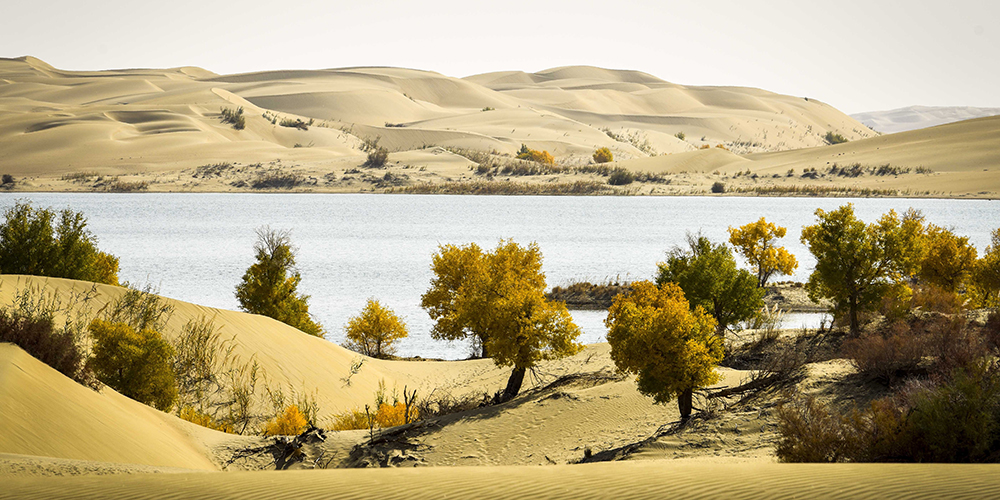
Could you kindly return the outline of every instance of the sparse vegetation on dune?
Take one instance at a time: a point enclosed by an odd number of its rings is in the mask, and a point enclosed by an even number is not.
[[[616,194],[616,191],[605,183],[590,181],[582,181],[559,183],[527,183],[508,181],[454,181],[440,184],[420,183],[400,188],[389,188],[384,192],[403,194],[466,194],[489,195],[597,195]]]
[[[220,120],[224,123],[231,124],[234,129],[241,130],[245,128],[245,121],[244,110],[242,106],[235,109],[228,107],[222,107],[220,115]]]
[[[908,194],[895,189],[879,188],[864,188],[849,186],[792,185],[774,185],[770,186],[735,186],[727,189],[731,192],[753,194],[767,196],[771,195],[786,196],[824,196],[831,197],[844,196],[848,197],[855,196],[865,197],[886,196],[898,196]]]

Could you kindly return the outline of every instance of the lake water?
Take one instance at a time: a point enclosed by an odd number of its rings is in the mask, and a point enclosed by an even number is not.
[[[537,241],[544,255],[543,269],[550,287],[576,280],[651,279],[669,247],[684,244],[686,233],[699,231],[715,241],[727,240],[726,227],[749,223],[763,216],[789,230],[782,242],[801,263],[792,280],[805,281],[815,262],[799,239],[802,226],[813,224],[815,208],[832,209],[852,201],[859,217],[869,223],[888,210],[921,209],[929,221],[970,237],[980,251],[989,243],[989,232],[1000,225],[1000,202],[973,200],[691,197],[523,197],[329,194],[168,194],[21,193],[0,195],[0,208],[26,197],[41,206],[68,207],[84,213],[101,249],[120,257],[120,278],[134,283],[153,283],[164,296],[214,307],[237,309],[233,290],[254,258],[255,229],[261,226],[290,230],[303,280],[299,291],[311,295],[310,310],[328,331],[328,340],[342,342],[342,328],[349,317],[358,314],[368,297],[374,297],[404,317],[412,334],[400,344],[400,354],[455,359],[469,355],[466,344],[434,341],[428,335],[432,322],[418,303],[431,282],[430,259],[440,244],[473,242],[492,250],[502,237],[522,243]],[[572,311],[587,343],[605,340],[604,311]],[[789,327],[811,326],[816,317],[793,316]]]

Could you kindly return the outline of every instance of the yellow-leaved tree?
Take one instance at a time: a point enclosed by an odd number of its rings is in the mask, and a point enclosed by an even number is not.
[[[652,396],[657,403],[668,403],[676,396],[682,420],[691,415],[693,390],[718,382],[719,377],[714,369],[723,358],[724,352],[722,341],[715,333],[716,321],[699,306],[691,310],[681,288],[673,283],[665,283],[659,287],[648,281],[631,283],[632,293],[618,295],[610,308],[605,324],[608,328],[607,340],[611,346],[611,356],[619,371],[637,375],[638,390],[645,395]]]
[[[545,277],[541,271],[542,255],[536,243],[523,247],[511,241],[501,241],[492,252],[483,252],[475,243],[463,246],[442,245],[432,259],[433,278],[430,289],[422,296],[422,305],[436,322],[431,331],[432,338],[447,340],[470,339],[484,357],[492,357],[497,366],[513,366],[513,371],[501,396],[500,401],[509,400],[518,394],[526,371],[539,361],[575,354],[583,347],[575,341],[580,332],[562,302],[551,302],[545,298]]]
[[[782,275],[789,275],[798,267],[798,263],[794,256],[783,247],[776,246],[776,240],[785,236],[787,229],[768,222],[762,217],[756,222],[749,223],[738,228],[729,227],[728,231],[730,235],[729,241],[735,248],[738,253],[744,257],[753,268],[756,273],[758,287],[764,287],[771,276],[775,274]]]
[[[344,346],[362,354],[378,358],[387,358],[395,353],[395,343],[399,340],[408,336],[408,332],[405,323],[391,310],[382,306],[377,300],[369,298],[360,315],[350,318],[347,324],[344,328],[346,339]]]

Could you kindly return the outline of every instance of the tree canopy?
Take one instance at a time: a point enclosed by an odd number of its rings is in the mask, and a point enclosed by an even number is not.
[[[514,370],[502,395],[503,401],[512,398],[519,392],[525,371],[541,360],[571,355],[583,348],[574,341],[580,333],[563,303],[549,301],[544,297],[545,279],[541,271],[542,255],[536,243],[523,247],[511,241],[501,241],[492,252],[483,252],[475,243],[462,246],[442,245],[432,258],[433,279],[430,288],[422,297],[422,305],[436,322],[431,331],[432,338],[448,340],[471,339],[485,357],[490,356],[498,366],[512,366]]]
[[[125,323],[111,323],[97,318],[89,325],[89,331],[94,340],[93,356],[90,362],[98,379],[123,395],[145,404],[154,406],[161,411],[169,411],[177,398],[178,391],[172,366],[173,348],[157,331],[149,328],[137,329]]]
[[[307,301],[309,296],[297,293],[297,287],[301,280],[301,276],[295,266],[295,254],[288,231],[277,231],[265,227],[257,230],[258,239],[255,244],[256,262],[247,269],[240,284],[236,288],[236,297],[242,310],[270,317],[287,324],[309,334],[321,337],[325,334],[322,326],[312,320],[309,314]]]
[[[677,284],[692,307],[700,306],[713,316],[717,324],[717,331],[720,335],[729,327],[754,316],[763,306],[763,290],[757,287],[757,280],[746,270],[738,269],[731,251],[725,244],[713,245],[709,239],[700,235],[688,235],[688,251],[676,246],[669,253],[666,261],[658,264],[659,270],[656,283],[661,286],[671,282]]]
[[[58,213],[48,208],[36,208],[26,201],[19,201],[4,212],[4,221],[0,226],[0,272],[11,274],[23,274],[64,278],[118,285],[118,258],[98,250],[96,237],[87,229],[87,222],[83,214],[67,208]]]
[[[975,248],[969,241],[968,237],[959,237],[950,230],[930,224],[925,231],[925,255],[921,261],[918,276],[927,282],[953,293],[968,280],[976,264],[977,252]]]
[[[838,314],[847,313],[851,332],[856,335],[859,331],[859,312],[869,309],[903,278],[912,276],[919,270],[923,227],[923,217],[918,211],[908,210],[901,219],[892,209],[876,222],[867,225],[855,216],[852,203],[832,211],[816,210],[817,223],[803,228],[801,239],[818,261],[806,285],[810,298],[817,302],[819,298],[831,298]]]
[[[391,310],[384,307],[376,299],[368,299],[365,307],[358,316],[350,318],[344,329],[346,338],[345,347],[365,355],[380,358],[386,358],[395,353],[395,342],[409,335],[405,323]]]
[[[607,340],[611,346],[611,357],[620,371],[637,375],[638,391],[654,398],[657,403],[666,403],[677,397],[682,419],[688,418],[692,409],[692,398],[694,389],[712,384],[719,380],[714,368],[723,358],[724,351],[721,339],[715,334],[716,322],[701,306],[695,306],[692,311],[680,287],[668,282],[659,287],[647,281],[631,284],[631,293],[618,295],[610,309],[605,324],[608,328]]]
[[[775,247],[776,240],[785,236],[787,229],[768,222],[762,217],[756,222],[752,222],[738,228],[729,227],[728,231],[730,235],[729,241],[734,247],[738,253],[742,255],[756,272],[757,276],[757,287],[764,287],[772,275],[789,275],[798,267],[798,263],[794,256],[783,247]]]

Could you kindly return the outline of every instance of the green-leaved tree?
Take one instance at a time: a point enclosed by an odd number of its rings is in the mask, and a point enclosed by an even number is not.
[[[96,247],[97,240],[87,228],[87,222],[83,214],[67,208],[58,213],[48,208],[36,208],[26,201],[19,201],[4,212],[4,220],[0,227],[0,272],[8,274],[21,274],[56,277],[118,285],[118,258],[100,251]]]
[[[801,239],[818,261],[806,285],[810,298],[816,301],[821,298],[832,299],[837,314],[848,314],[851,333],[856,335],[860,332],[859,313],[872,308],[883,296],[903,279],[914,275],[919,269],[922,252],[923,217],[914,210],[907,211],[902,218],[891,210],[875,223],[866,224],[855,216],[852,203],[832,211],[816,210],[817,224],[803,228]]]
[[[731,251],[725,244],[714,245],[704,236],[688,234],[688,251],[676,246],[669,253],[666,261],[658,264],[659,270],[656,282],[660,287],[668,283],[676,283],[683,291],[686,299],[693,307],[700,306],[713,316],[717,324],[717,332],[720,336],[731,326],[753,317],[763,306],[763,290],[757,287],[757,279],[746,270],[738,269]]]
[[[268,316],[312,335],[323,337],[324,333],[323,327],[311,319],[309,314],[307,301],[309,296],[297,293],[297,287],[301,280],[301,276],[295,266],[295,256],[288,231],[277,231],[265,227],[257,230],[258,239],[254,247],[257,261],[247,269],[240,284],[236,288],[236,297],[242,310],[250,313]]]
[[[153,406],[162,411],[169,411],[177,398],[178,390],[172,366],[173,348],[157,331],[149,328],[137,329],[126,323],[111,323],[96,318],[89,326],[89,331],[94,340],[93,353],[90,363],[97,378],[120,393],[139,402]]]

